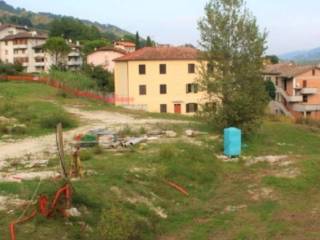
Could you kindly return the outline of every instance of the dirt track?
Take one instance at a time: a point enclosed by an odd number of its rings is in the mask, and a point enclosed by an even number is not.
[[[83,123],[81,127],[68,131],[64,132],[64,137],[66,145],[71,142],[75,135],[86,132],[91,129],[103,128],[116,129],[120,128],[126,125],[131,126],[144,126],[148,124],[165,123],[176,123],[180,121],[156,119],[137,119],[129,115],[112,112],[102,111],[86,111],[69,107],[65,109],[72,114],[77,115]],[[34,138],[28,138],[11,143],[0,142],[0,169],[4,167],[8,164],[6,160],[11,159],[25,159],[27,158],[37,160],[42,160],[56,154],[56,150],[55,133],[50,135]]]

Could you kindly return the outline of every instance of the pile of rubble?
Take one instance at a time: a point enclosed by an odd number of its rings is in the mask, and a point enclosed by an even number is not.
[[[128,148],[138,144],[150,141],[156,141],[162,138],[177,138],[178,136],[177,132],[170,130],[152,130],[147,133],[140,136],[134,137],[129,136],[123,137],[119,137],[119,134],[113,131],[108,130],[104,129],[95,129],[90,131],[85,134],[76,135],[74,139],[75,140],[74,145],[78,145],[81,147],[88,147],[99,146],[106,149]],[[190,137],[194,137],[201,133],[189,129],[185,131],[185,136]]]

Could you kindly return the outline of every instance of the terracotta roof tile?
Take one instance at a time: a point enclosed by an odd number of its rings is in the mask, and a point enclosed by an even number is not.
[[[122,49],[111,47],[103,47],[99,48],[93,52],[107,51],[111,51],[120,53],[124,54],[128,54],[126,53],[128,52]]]
[[[11,40],[20,39],[46,39],[49,37],[45,34],[39,33],[35,34],[31,32],[23,32],[19,33],[12,35],[7,36],[1,39],[1,41]]]
[[[284,77],[294,77],[313,69],[316,68],[314,65],[299,65],[288,63],[278,63],[280,64],[268,65],[266,66],[263,72],[265,74],[274,75],[278,75]]]
[[[116,59],[113,61],[122,61],[155,60],[197,60],[199,56],[199,50],[193,48],[187,47],[146,47]]]

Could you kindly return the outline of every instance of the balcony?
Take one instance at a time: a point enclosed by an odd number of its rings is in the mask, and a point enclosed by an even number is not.
[[[289,94],[282,89],[280,88],[275,89],[277,90],[277,93],[279,93],[284,97],[287,102],[292,102],[290,103],[299,102],[303,102],[303,96],[293,96],[287,95]]]
[[[45,62],[35,62],[35,64],[34,65],[38,67],[39,66],[40,67],[45,66]]]
[[[316,111],[320,111],[320,104],[294,104],[293,106],[293,110],[297,112],[307,112]]]
[[[301,91],[301,94],[306,95],[310,95],[317,94],[318,90],[317,88],[311,88],[305,87],[307,88],[303,88]]]

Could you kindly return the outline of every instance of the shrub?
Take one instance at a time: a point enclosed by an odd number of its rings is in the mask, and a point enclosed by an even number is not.
[[[298,124],[301,124],[306,125],[312,127],[320,128],[320,121],[318,120],[313,119],[309,118],[305,118],[301,117],[302,118],[297,118],[295,122]]]
[[[48,129],[56,128],[57,124],[61,123],[64,128],[71,128],[76,126],[76,123],[72,118],[65,114],[59,114],[55,113],[57,114],[51,114],[41,119],[40,122],[41,127]]]
[[[114,206],[109,210],[104,210],[101,216],[100,221],[98,225],[98,233],[100,237],[99,239],[104,240],[126,240],[139,239],[138,234],[138,230],[135,225],[135,221],[132,216],[131,216],[122,209]]]

